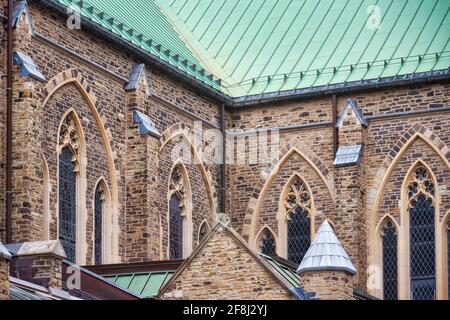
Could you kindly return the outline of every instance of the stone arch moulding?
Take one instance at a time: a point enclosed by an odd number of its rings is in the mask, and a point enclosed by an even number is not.
[[[285,164],[293,154],[297,154],[309,164],[322,180],[326,186],[333,203],[335,202],[333,177],[330,175],[330,171],[318,156],[307,147],[304,144],[301,140],[295,138],[286,144],[280,151],[280,155],[273,158],[271,162],[262,172],[260,178],[255,187],[249,202],[244,219],[243,234],[243,238],[247,240],[252,245],[254,244],[256,223],[259,213],[261,204],[268,189],[271,185],[273,181]]]
[[[112,151],[113,141],[111,130],[105,118],[99,110],[101,106],[91,88],[87,82],[77,70],[73,69],[69,69],[60,73],[51,79],[47,84],[45,88],[46,97],[43,103],[43,109],[49,100],[55,93],[59,89],[69,84],[73,84],[78,90],[85,100],[94,118],[98,129],[99,129],[102,141],[105,148],[111,180],[111,210],[113,223],[111,228],[112,244],[110,260],[111,263],[118,263],[122,260],[119,255],[119,235],[118,212],[119,208],[118,197],[118,182],[119,170],[114,163],[117,158],[116,153]]]
[[[380,166],[375,176],[371,187],[368,191],[368,195],[366,209],[369,227],[369,239],[368,243],[369,249],[369,265],[377,266],[377,257],[377,222],[376,213],[379,206],[386,185],[388,180],[399,161],[411,146],[419,139],[425,142],[438,156],[445,164],[450,171],[450,150],[440,138],[429,129],[418,123],[416,123],[407,130],[394,145],[388,153],[383,162]],[[373,294],[379,293],[376,288],[370,289],[369,287],[369,292]]]
[[[216,211],[218,203],[217,195],[215,195],[213,184],[213,179],[210,170],[206,168],[203,159],[202,150],[200,145],[195,148],[194,139],[193,133],[190,127],[183,123],[177,123],[166,129],[162,134],[160,140],[160,151],[172,140],[180,136],[184,138],[186,142],[188,142],[194,157],[198,164],[207,191],[211,209],[212,210],[211,214],[214,222],[216,215]]]

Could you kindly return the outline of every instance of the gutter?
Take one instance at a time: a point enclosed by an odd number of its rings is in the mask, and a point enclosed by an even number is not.
[[[13,38],[12,40],[13,32],[13,23],[12,19],[13,13],[13,0],[8,0],[7,42],[7,55],[6,59],[7,67],[7,87],[6,123],[6,177],[5,215],[6,235],[5,241],[7,244],[12,242],[12,116],[13,98],[12,100],[13,92]]]
[[[375,90],[400,86],[423,84],[445,80],[450,80],[450,67],[443,70],[435,71],[391,77],[381,78],[373,80],[364,80],[341,84],[321,86],[304,89],[299,89],[270,93],[266,93],[258,95],[233,98],[232,108],[239,108],[279,102],[324,97],[336,94],[345,94],[363,91]]]

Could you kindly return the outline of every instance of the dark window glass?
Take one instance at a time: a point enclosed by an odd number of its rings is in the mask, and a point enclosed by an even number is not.
[[[59,238],[65,251],[68,260],[74,262],[76,257],[76,177],[75,166],[72,160],[73,158],[73,153],[69,147],[64,147],[61,152],[59,159]]]
[[[432,201],[424,195],[420,195],[413,200],[410,212],[410,241],[411,283],[411,295],[413,300],[431,300],[435,299],[436,282],[435,275],[435,224],[434,209]]]
[[[310,246],[310,221],[307,210],[301,208],[297,208],[293,214],[291,215],[291,219],[288,223],[288,260],[289,260],[299,265]]]
[[[270,231],[264,229],[260,244],[260,249],[261,253],[262,253],[269,256],[273,256],[277,253],[276,252],[275,240]]]
[[[204,222],[201,226],[199,234],[199,242],[201,242],[207,234],[209,232],[209,228],[207,224],[205,223]]]
[[[170,214],[169,228],[170,226],[169,235],[169,255],[170,259],[183,259],[183,228],[182,213],[181,202],[177,195],[173,194],[170,200],[169,207]]]
[[[398,300],[398,285],[397,274],[398,276],[397,267],[397,236],[395,228],[392,222],[389,221],[385,226],[383,230],[382,237],[383,259],[383,284],[384,300]]]
[[[103,229],[102,231],[103,211],[103,198],[101,189],[98,186],[95,193],[95,201],[94,224],[94,246],[95,264],[102,264],[102,235]]]

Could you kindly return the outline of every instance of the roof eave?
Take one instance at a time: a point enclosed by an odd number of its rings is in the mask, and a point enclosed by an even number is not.
[[[441,70],[391,77],[382,78],[374,80],[357,81],[349,83],[321,86],[303,89],[298,89],[267,93],[233,98],[232,108],[239,108],[286,101],[307,99],[328,96],[336,94],[352,93],[362,91],[374,90],[399,86],[416,85],[446,80],[450,80],[450,68]]]
[[[288,101],[315,98],[329,96],[333,94],[344,94],[360,91],[374,90],[399,86],[414,85],[433,82],[450,79],[450,68],[435,71],[369,80],[333,85],[319,86],[310,88],[289,90],[237,97],[232,97],[225,93],[218,91],[207,84],[185,73],[179,69],[122,39],[108,30],[103,28],[97,24],[81,16],[82,25],[88,30],[99,33],[102,38],[126,49],[137,58],[161,71],[165,72],[178,78],[185,80],[186,85],[205,94],[210,98],[225,104],[225,106],[233,108],[241,108]],[[67,16],[66,7],[60,3],[52,0],[38,0],[38,2],[48,8],[52,9],[63,16]]]
[[[126,41],[94,22],[82,16],[81,17],[81,22],[84,29],[98,33],[100,37],[106,40],[126,49],[138,59],[156,68],[157,69],[175,77],[176,79],[180,78],[184,80],[187,85],[196,90],[199,90],[210,98],[223,103],[226,105],[232,105],[232,99],[227,95],[215,89],[193,77],[185,73],[179,69],[162,60],[161,60],[142,49],[135,46],[131,43]],[[67,16],[67,7],[62,4],[52,0],[38,0],[37,2],[49,9],[50,9],[63,16]]]

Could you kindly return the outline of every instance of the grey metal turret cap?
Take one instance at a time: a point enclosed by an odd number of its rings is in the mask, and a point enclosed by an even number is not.
[[[345,271],[351,274],[356,274],[356,270],[347,254],[339,240],[337,238],[332,228],[327,220],[325,220],[318,231],[315,239],[308,250],[297,270],[298,275],[309,271]]]

